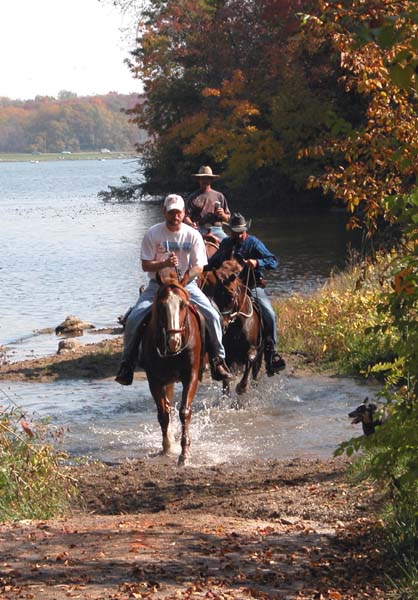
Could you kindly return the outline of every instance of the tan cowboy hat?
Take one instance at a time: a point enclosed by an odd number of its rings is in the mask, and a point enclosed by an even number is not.
[[[215,178],[213,179],[218,178],[221,176],[213,174],[212,170],[210,166],[201,166],[198,173],[196,174],[192,174],[193,177],[202,178],[200,177]]]

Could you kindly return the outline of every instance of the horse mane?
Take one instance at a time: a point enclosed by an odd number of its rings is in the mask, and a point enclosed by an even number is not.
[[[217,273],[220,279],[225,279],[229,277],[234,274],[238,277],[241,272],[243,268],[241,264],[235,259],[230,259],[223,262],[221,266],[217,269]]]

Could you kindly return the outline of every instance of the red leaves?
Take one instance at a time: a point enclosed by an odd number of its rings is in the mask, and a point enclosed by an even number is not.
[[[31,438],[35,437],[34,436],[34,434],[29,424],[25,420],[21,419],[20,424],[24,432]]]

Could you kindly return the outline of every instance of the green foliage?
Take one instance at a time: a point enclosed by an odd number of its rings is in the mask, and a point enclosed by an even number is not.
[[[109,186],[107,190],[100,191],[97,196],[106,203],[116,202],[122,204],[135,202],[142,198],[141,188],[139,184],[135,182],[131,179],[125,176],[121,177],[121,185],[115,186]]]
[[[39,422],[32,425],[27,423],[18,409],[0,409],[0,521],[23,518],[42,519],[49,518],[61,513],[66,506],[68,501],[75,493],[75,482],[65,471],[61,464],[64,455],[55,448],[46,424]],[[56,434],[55,444],[60,435]]]

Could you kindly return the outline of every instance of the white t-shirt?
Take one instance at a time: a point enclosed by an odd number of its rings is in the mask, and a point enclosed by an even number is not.
[[[170,252],[174,252],[177,256],[179,261],[178,267],[183,274],[189,269],[196,266],[203,266],[207,264],[207,258],[203,238],[199,232],[186,224],[182,223],[179,231],[170,231],[167,227],[165,222],[161,222],[151,227],[146,233],[143,239],[141,249],[141,260],[163,260],[167,259]],[[155,278],[155,273],[149,271],[148,275],[150,279]]]

